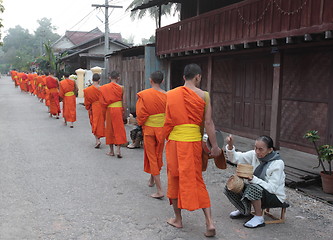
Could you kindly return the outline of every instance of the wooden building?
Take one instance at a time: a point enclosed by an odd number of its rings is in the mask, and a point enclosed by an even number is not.
[[[214,120],[218,128],[228,132],[251,138],[264,134],[269,135],[274,139],[277,146],[285,146],[300,150],[311,152],[313,147],[302,137],[307,130],[318,130],[322,138],[320,142],[333,144],[333,67],[333,0],[226,0],[152,0],[136,9],[158,6],[172,2],[181,4],[181,21],[156,30],[156,55],[170,66],[170,89],[183,84],[182,73],[184,66],[189,63],[198,63],[203,69],[202,88],[210,91],[214,112]]]

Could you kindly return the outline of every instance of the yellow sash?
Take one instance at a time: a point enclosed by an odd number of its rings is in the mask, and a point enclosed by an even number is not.
[[[117,101],[119,102],[115,102],[113,103],[108,105],[108,107],[122,107],[122,101]]]
[[[70,92],[68,92],[63,95],[65,96],[73,96],[74,94],[74,92],[72,91]]]
[[[179,141],[186,142],[190,142],[201,141],[202,139],[202,137],[200,131],[200,126],[195,124],[182,124],[174,127],[169,136],[169,140]]]
[[[145,123],[145,126],[156,127],[162,127],[164,126],[165,118],[165,113],[159,113],[161,114],[157,114],[151,115],[149,116]]]

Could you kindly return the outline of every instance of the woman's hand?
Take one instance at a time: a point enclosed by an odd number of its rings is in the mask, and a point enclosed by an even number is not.
[[[233,142],[233,138],[231,134],[227,137],[226,136],[226,141],[228,145],[228,150],[232,150],[234,145]]]

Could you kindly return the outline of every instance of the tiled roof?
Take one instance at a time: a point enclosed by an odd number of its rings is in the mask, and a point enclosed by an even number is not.
[[[97,28],[96,28],[93,30],[88,32],[78,31],[66,31],[65,35],[74,45],[78,45],[82,43],[86,42],[99,36],[104,35],[104,33]],[[122,39],[121,34],[119,33],[109,33],[110,38],[112,38],[121,41]]]

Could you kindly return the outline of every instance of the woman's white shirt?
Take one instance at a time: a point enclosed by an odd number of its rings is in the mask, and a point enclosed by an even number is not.
[[[249,183],[257,184],[261,186],[269,192],[276,195],[279,200],[283,203],[286,199],[285,188],[284,190],[285,184],[284,162],[281,160],[274,160],[267,169],[266,174],[265,181],[255,176],[253,178]],[[248,164],[252,165],[254,169],[260,164],[260,162],[256,155],[255,151],[253,150],[245,152],[236,152],[234,145],[232,150],[229,150],[227,144],[226,149],[226,153],[229,161],[236,164],[240,163],[243,164]]]

